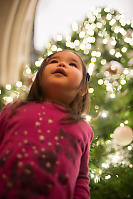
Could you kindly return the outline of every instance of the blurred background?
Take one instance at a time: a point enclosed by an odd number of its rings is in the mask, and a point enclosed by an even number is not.
[[[57,34],[61,33],[65,36],[69,35],[71,32],[71,26],[73,22],[80,21],[84,19],[87,15],[97,7],[107,7],[115,9],[126,15],[127,19],[133,19],[133,1],[131,0],[117,0],[119,1],[113,0],[78,0],[79,1],[73,0],[69,0],[65,1],[59,0],[39,0],[38,2],[35,19],[35,24],[34,43],[35,49],[39,50],[43,50],[44,46],[46,46],[48,42],[51,38],[55,38]]]
[[[89,177],[90,177],[91,199],[132,199],[133,197],[133,141],[133,47],[133,11],[132,13],[133,4],[133,0],[121,0],[117,1],[113,0],[99,0],[95,1],[89,0],[69,0],[65,1],[61,0],[11,0],[0,0],[0,59],[0,110],[7,104],[26,95],[44,58],[52,53],[65,49],[69,49],[74,50],[80,54],[86,65],[87,70],[91,76],[88,89],[91,101],[91,108],[89,113],[88,110],[85,116],[87,122],[92,126],[94,133],[94,138],[90,150]]]

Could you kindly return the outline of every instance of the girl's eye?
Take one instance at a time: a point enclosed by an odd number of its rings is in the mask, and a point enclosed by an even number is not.
[[[57,63],[57,60],[51,60],[50,63]]]
[[[76,67],[78,66],[74,63],[71,63],[68,65]]]

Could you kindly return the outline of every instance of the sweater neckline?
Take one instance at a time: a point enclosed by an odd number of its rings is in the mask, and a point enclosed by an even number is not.
[[[65,112],[68,112],[66,108],[62,105],[56,103],[45,101],[43,102],[44,106],[45,104],[49,106],[57,108]]]

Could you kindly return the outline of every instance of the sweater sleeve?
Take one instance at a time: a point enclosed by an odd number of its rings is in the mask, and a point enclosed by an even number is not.
[[[11,104],[7,104],[7,105],[3,107],[2,111],[0,113],[0,145],[2,141],[5,133],[6,123],[7,121],[8,109],[10,105]]]
[[[88,166],[89,162],[89,158],[90,144],[92,140],[93,136],[93,132],[91,128],[91,137],[82,156],[81,161],[79,173],[76,183],[74,195],[74,199],[90,199],[90,194],[89,183],[90,181],[88,176],[89,172],[89,168]]]

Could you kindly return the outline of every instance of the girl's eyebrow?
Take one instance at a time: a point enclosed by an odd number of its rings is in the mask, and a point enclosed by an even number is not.
[[[52,56],[52,58],[51,56],[49,60],[54,59],[60,59],[60,56]],[[74,61],[75,63],[79,64],[79,61],[75,60],[77,59],[71,58],[70,57],[70,61]]]
[[[58,56],[52,56],[51,58],[50,56],[50,61],[52,59],[56,59],[60,57]]]
[[[76,59],[72,58],[71,58],[71,61],[73,61],[77,63],[78,65],[79,63]]]

